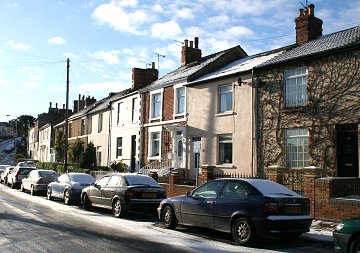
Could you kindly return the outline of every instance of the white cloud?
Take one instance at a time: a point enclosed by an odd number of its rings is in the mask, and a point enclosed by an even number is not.
[[[157,23],[153,25],[151,31],[152,37],[156,37],[161,39],[163,40],[170,39],[174,39],[178,37],[178,35],[182,33],[182,30],[178,23],[175,21],[173,20],[168,22],[162,23]]]
[[[140,9],[136,10],[133,12],[124,9],[123,6],[130,6],[122,2],[118,5],[114,2],[107,4],[102,4],[96,9],[92,15],[92,18],[99,22],[101,25],[106,24],[117,31],[126,32],[133,34],[141,35],[145,35],[147,34],[145,30],[141,29],[141,25],[148,22],[152,22],[152,15],[144,10]]]
[[[4,80],[0,80],[0,87],[3,87],[8,86],[9,82],[8,84],[8,81]]]
[[[220,15],[218,16],[214,16],[207,19],[208,24],[216,25],[229,23],[231,21],[229,17],[226,15]]]
[[[159,4],[156,4],[152,6],[151,9],[152,10],[157,13],[164,13],[165,11],[163,7]]]
[[[227,28],[227,29],[223,31],[219,31],[217,34],[218,37],[224,39],[228,39],[239,38],[248,37],[253,35],[253,31],[250,29],[246,27],[242,26],[232,26],[234,27]]]
[[[30,82],[25,82],[22,84],[24,87],[31,88],[37,88],[41,86],[42,85],[38,82],[32,81],[28,81]]]
[[[176,16],[179,18],[188,20],[190,19],[194,19],[194,15],[192,9],[188,8],[184,8],[176,10]]]
[[[9,46],[14,49],[25,50],[29,50],[31,47],[31,45],[28,45],[21,42],[17,42],[10,40],[12,41],[9,41],[7,42],[8,46]]]
[[[118,56],[120,53],[120,51],[118,50],[105,51],[101,50],[102,51],[98,51],[91,54],[92,57],[103,60],[104,61],[108,64],[110,65],[119,64],[120,62],[120,60]]]
[[[65,41],[62,37],[58,36],[57,37],[53,37],[48,39],[48,42],[52,44],[56,44],[60,45],[65,44]]]
[[[120,0],[119,3],[120,6],[125,7],[129,7],[136,8],[138,4],[137,0]]]

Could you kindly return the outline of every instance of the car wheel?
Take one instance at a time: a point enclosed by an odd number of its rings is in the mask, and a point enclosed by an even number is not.
[[[30,192],[31,195],[35,195],[35,190],[33,185],[31,185]]]
[[[20,188],[21,192],[25,192],[25,190],[23,184],[21,184]]]
[[[47,190],[47,199],[49,200],[53,200],[53,197],[51,195],[52,191],[51,187],[48,187]]]
[[[171,206],[167,206],[163,209],[161,217],[164,227],[168,229],[174,229],[176,227],[177,223],[174,211],[172,207]]]
[[[238,219],[233,223],[232,230],[232,234],[235,241],[240,245],[245,245],[249,244],[254,241],[256,237],[256,233],[254,228],[253,225],[249,219],[243,217]]]
[[[63,199],[64,203],[64,204],[69,205],[70,205],[70,191],[69,190],[65,190]]]
[[[91,203],[86,193],[85,195],[84,193],[83,198],[83,207],[85,210],[89,210],[91,207]]]
[[[356,253],[360,252],[360,237],[356,238],[351,244],[350,249],[350,253]]]
[[[112,207],[113,215],[118,218],[122,216],[123,216],[124,213],[121,202],[118,198],[116,201],[115,200]]]

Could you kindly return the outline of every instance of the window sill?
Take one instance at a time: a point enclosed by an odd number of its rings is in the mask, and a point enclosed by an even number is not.
[[[154,118],[149,118],[149,122],[157,121],[161,121],[161,117],[158,117]]]
[[[160,160],[160,156],[150,156],[152,157],[147,157],[147,160],[150,161]]]
[[[229,111],[228,112],[218,113],[214,115],[217,117],[219,117],[226,116],[234,115],[237,114],[233,111]]]
[[[231,169],[235,169],[236,167],[232,164],[218,164],[214,167],[218,168]]]
[[[182,113],[178,114],[173,114],[173,117],[174,119],[179,117],[183,117],[187,114],[185,113]]]

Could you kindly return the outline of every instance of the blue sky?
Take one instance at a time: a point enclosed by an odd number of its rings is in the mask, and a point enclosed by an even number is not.
[[[131,71],[133,67],[145,68],[151,62],[159,63],[157,53],[166,57],[160,57],[160,77],[180,66],[181,43],[186,39],[193,40],[197,35],[203,56],[238,45],[242,47],[249,55],[295,43],[294,19],[297,15],[301,0],[158,0],[33,0],[1,0],[0,5],[1,12],[0,19],[1,32],[0,37],[0,121],[7,121],[18,116],[26,114],[34,116],[48,111],[49,102],[57,103],[60,108],[65,102],[66,76],[66,59],[70,57],[70,91],[69,106],[72,110],[72,102],[80,94],[102,99],[110,93],[122,90],[131,86]],[[323,34],[328,34],[351,27],[360,25],[360,0],[314,0],[307,2],[315,4],[315,15],[323,20]]]

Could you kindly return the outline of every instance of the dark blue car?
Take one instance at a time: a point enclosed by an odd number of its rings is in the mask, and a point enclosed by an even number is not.
[[[89,174],[81,173],[75,173],[69,172],[71,173],[66,173],[62,175],[55,181],[49,184],[47,190],[47,197],[50,201],[55,198],[62,199],[66,205],[68,205],[74,202],[80,203],[80,197],[82,189],[90,185],[94,184],[95,178]]]
[[[183,196],[179,196],[163,200],[158,208],[158,214],[165,227],[172,229],[178,224],[182,225],[203,227],[231,233],[238,244],[245,245],[255,241],[256,238],[263,236],[276,236],[296,237],[305,232],[308,232],[313,219],[309,215],[309,200],[306,198],[275,182],[258,179],[219,179],[210,181]]]

